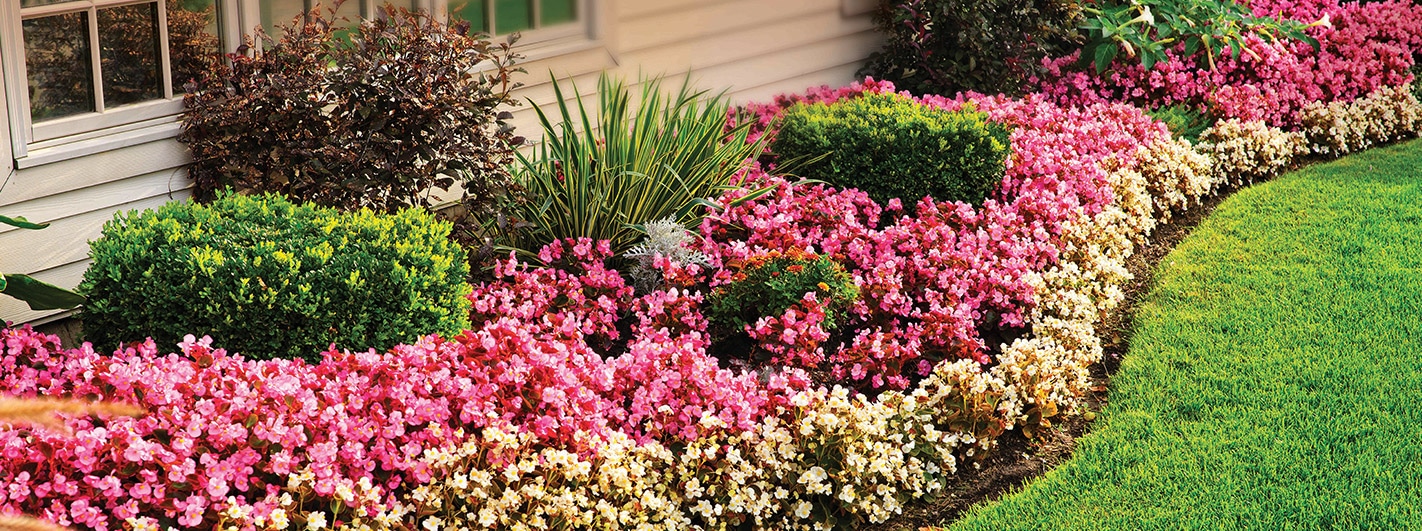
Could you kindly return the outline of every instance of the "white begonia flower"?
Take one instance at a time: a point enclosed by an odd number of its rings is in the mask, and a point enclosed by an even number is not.
[[[321,511],[315,511],[307,515],[307,530],[316,530],[323,529],[327,526],[327,522],[325,513]]]
[[[280,530],[288,529],[290,523],[287,514],[285,510],[279,508],[271,511],[268,517],[270,521],[269,529]]]
[[[351,488],[343,483],[337,486],[334,493],[342,501],[349,504],[355,500],[355,495]]]
[[[840,500],[846,503],[853,503],[856,498],[854,487],[853,485],[845,484],[838,497]]]

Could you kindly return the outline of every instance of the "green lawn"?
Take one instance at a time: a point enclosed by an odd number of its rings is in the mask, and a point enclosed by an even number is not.
[[[1139,308],[1131,350],[1111,384],[1110,403],[1070,461],[998,503],[977,507],[950,530],[1161,530],[1422,529],[1422,141],[1415,141],[1312,167],[1242,191],[1230,198],[1159,266],[1156,286]]]

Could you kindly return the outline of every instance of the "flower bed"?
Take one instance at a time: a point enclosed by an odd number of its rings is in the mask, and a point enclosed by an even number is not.
[[[810,529],[885,521],[913,500],[942,491],[960,466],[983,454],[1006,429],[1033,432],[1080,406],[1102,346],[1094,326],[1121,301],[1126,259],[1155,226],[1223,186],[1279,172],[1307,153],[1338,153],[1417,132],[1421,107],[1405,90],[1384,87],[1355,99],[1306,105],[1292,133],[1259,121],[1223,120],[1192,146],[1132,105],[1097,101],[1075,108],[1054,104],[1055,95],[924,97],[915,101],[948,110],[970,105],[1013,131],[1003,186],[979,207],[923,199],[910,210],[896,200],[880,206],[860,191],[796,182],[756,169],[740,178],[775,190],[741,202],[734,191],[697,227],[696,264],[649,259],[662,288],[639,292],[616,270],[606,242],[562,240],[541,250],[538,268],[510,256],[471,295],[473,329],[451,338],[430,337],[385,352],[327,351],[320,363],[246,360],[189,337],[167,356],[150,341],[109,354],[60,346],[55,338],[24,328],[4,330],[0,392],[23,396],[73,395],[134,403],[150,412],[142,418],[68,417],[73,436],[25,427],[1,431],[0,511],[23,511],[65,525],[93,529],[349,527],[353,528],[724,529],[750,522],[759,528]],[[829,258],[853,281],[858,298],[829,310],[820,290],[743,326],[741,343],[727,343],[708,317],[709,297],[744,276],[744,267],[791,255],[800,266]],[[823,88],[752,107],[760,135],[786,105],[895,90],[869,79],[844,89]]]

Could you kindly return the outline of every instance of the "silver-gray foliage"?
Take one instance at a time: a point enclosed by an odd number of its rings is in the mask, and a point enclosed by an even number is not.
[[[661,220],[649,222],[643,226],[646,235],[644,239],[624,253],[624,257],[636,259],[629,272],[632,277],[634,286],[641,294],[665,288],[661,272],[653,265],[656,257],[661,256],[674,263],[684,265],[696,264],[705,267],[710,261],[704,253],[693,250],[689,246],[694,240],[692,233],[670,216]]]

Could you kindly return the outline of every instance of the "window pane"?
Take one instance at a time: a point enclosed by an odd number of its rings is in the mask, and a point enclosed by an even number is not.
[[[56,4],[75,0],[21,0],[20,5],[23,8]]]
[[[218,14],[214,0],[169,0],[167,17],[174,93],[182,92],[185,84],[216,65],[221,59],[221,48],[218,34]]]
[[[495,15],[494,32],[498,34],[503,35],[532,28],[532,17],[531,0],[495,0]]]
[[[32,119],[36,121],[94,111],[92,75],[87,13],[78,12],[24,20],[22,24]]]
[[[99,40],[104,99],[106,108],[161,98],[163,94],[160,64],[157,3],[124,6],[98,10]]]
[[[539,0],[541,3],[541,26],[548,26],[576,21],[576,0]]]
[[[306,9],[304,0],[259,0],[259,7],[262,24],[267,33],[274,38],[280,38],[278,27],[289,26],[295,18],[304,14]]]
[[[472,30],[475,31],[488,32],[489,30],[485,16],[486,10],[486,0],[452,0],[450,3],[450,12],[452,17],[469,22]]]
[[[338,6],[334,16],[330,17],[334,24],[340,26],[358,26],[362,17],[360,0],[346,0]],[[320,0],[318,4],[323,15],[329,14],[331,10],[336,4],[336,0]],[[385,2],[378,2],[383,5]]]

